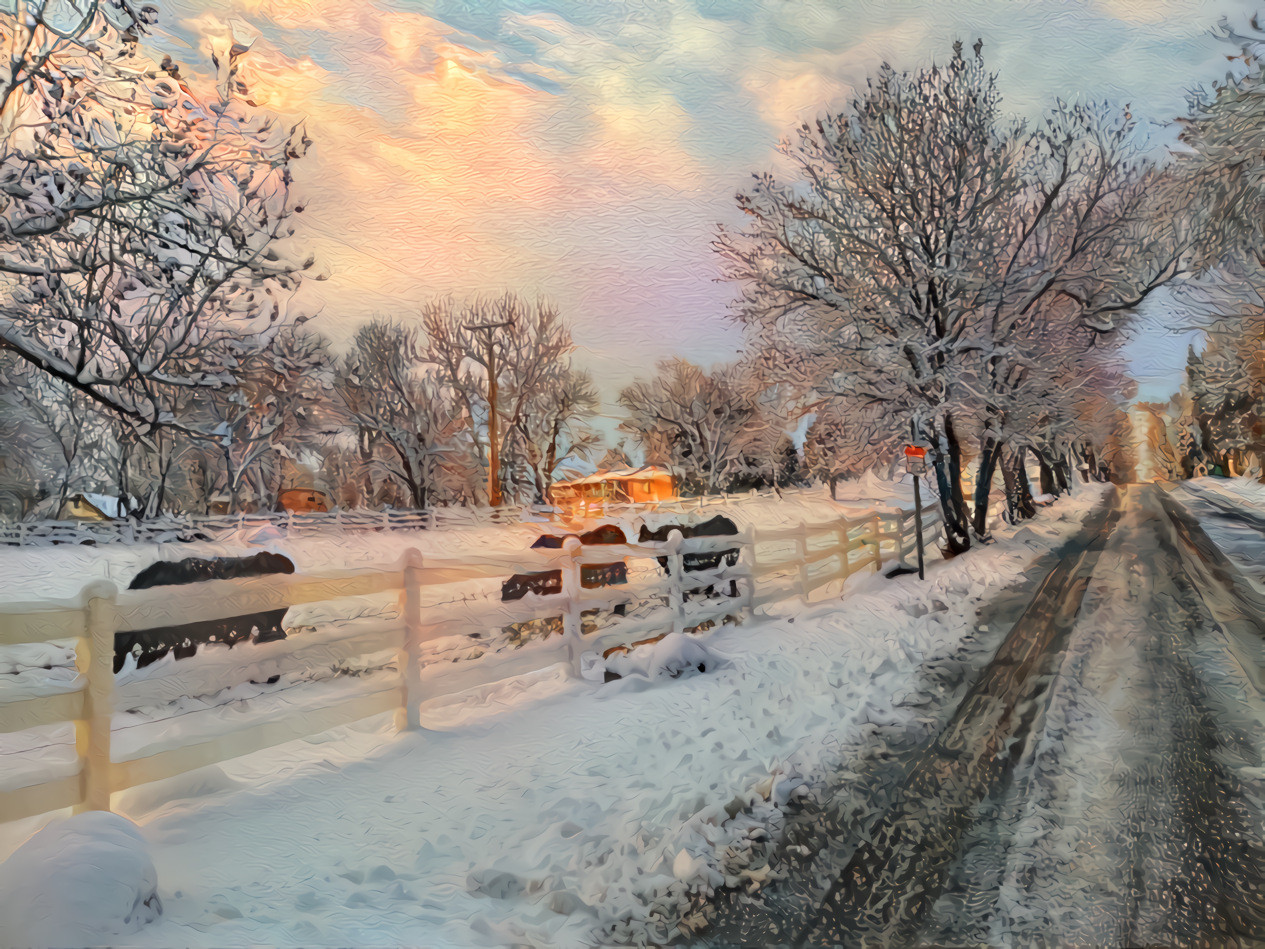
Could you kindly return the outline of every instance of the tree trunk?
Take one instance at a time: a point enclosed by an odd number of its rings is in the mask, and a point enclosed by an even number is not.
[[[837,483],[838,479],[837,475],[833,474],[829,476],[829,484],[830,494],[832,501],[837,499],[836,493],[837,489]]]
[[[946,412],[944,423],[944,439],[949,459],[948,476],[954,514],[952,531],[946,521],[946,537],[951,554],[960,553],[970,548],[970,535],[969,530],[970,512],[965,500],[961,476],[962,469],[961,454],[961,446],[952,415]]]
[[[934,466],[945,524],[946,552],[952,556],[970,549],[969,517],[965,504],[961,482],[961,452],[951,416],[946,415],[943,429],[938,440],[941,450],[936,452]]]
[[[978,466],[974,500],[973,530],[978,538],[983,539],[988,536],[987,522],[992,483],[1003,444],[989,434],[983,443]]]
[[[1004,450],[1001,464],[1006,493],[1007,511],[1012,524],[1020,520],[1034,516],[1036,512],[1026,471],[1025,464],[1027,448],[1023,446],[1015,450]]]
[[[154,515],[160,515],[163,511],[167,484],[174,453],[168,445],[161,429],[156,435],[158,479],[154,494]]]
[[[1056,483],[1054,471],[1044,452],[1034,449],[1039,467],[1039,475],[1040,491],[1041,495],[1053,496],[1061,493]]]
[[[1011,523],[1016,523],[1018,519],[1017,508],[1018,489],[1013,465],[1011,460],[1012,454],[1003,445],[1002,452],[1003,456],[1000,461],[1000,469],[1002,474],[1005,498],[1007,520]]]
[[[1015,454],[1015,469],[1017,493],[1016,506],[1017,512],[1021,518],[1030,518],[1036,515],[1036,510],[1028,476],[1026,464],[1027,446],[1022,446]]]
[[[1056,495],[1071,494],[1070,468],[1070,462],[1066,454],[1061,454],[1050,463],[1055,477]]]

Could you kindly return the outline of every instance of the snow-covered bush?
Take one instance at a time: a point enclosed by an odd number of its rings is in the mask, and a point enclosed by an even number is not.
[[[49,824],[31,837],[0,865],[0,948],[13,949],[32,947],[93,946],[117,943],[117,937],[134,933],[161,914],[161,903],[157,894],[157,874],[144,839],[135,824],[118,815],[106,812],[89,812]]]
[[[651,679],[666,676],[675,678],[687,671],[705,671],[716,666],[719,660],[714,657],[700,641],[680,633],[672,633],[655,642],[609,657],[605,662],[605,671],[623,677],[638,675]]]

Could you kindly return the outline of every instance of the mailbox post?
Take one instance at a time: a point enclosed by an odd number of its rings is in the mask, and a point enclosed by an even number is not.
[[[924,547],[921,517],[921,498],[920,485],[921,475],[927,471],[926,456],[927,452],[926,448],[914,445],[908,445],[904,448],[906,460],[907,472],[914,477],[915,523],[917,557],[918,561],[918,573],[920,580],[925,579],[924,572]]]

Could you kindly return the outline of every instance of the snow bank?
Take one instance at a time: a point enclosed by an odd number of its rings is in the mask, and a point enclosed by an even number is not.
[[[156,872],[145,841],[136,826],[121,816],[104,812],[89,812],[49,824],[30,838],[0,865],[0,901],[4,908],[0,942],[7,949],[27,947],[93,946],[117,943],[117,937],[132,935],[161,915]]]

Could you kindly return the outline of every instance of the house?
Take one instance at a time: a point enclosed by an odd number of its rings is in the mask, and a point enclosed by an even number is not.
[[[566,481],[554,482],[549,491],[550,503],[569,515],[602,511],[607,504],[654,503],[677,499],[674,478],[670,472],[658,466],[648,465],[633,469],[600,470],[588,476]]]
[[[77,493],[69,496],[63,503],[58,514],[58,520],[72,520],[101,521],[124,517],[126,513],[120,499],[106,495]]]
[[[328,512],[330,509],[329,498],[326,493],[318,489],[309,487],[291,487],[282,490],[279,494],[278,505],[281,510],[290,513]]]

